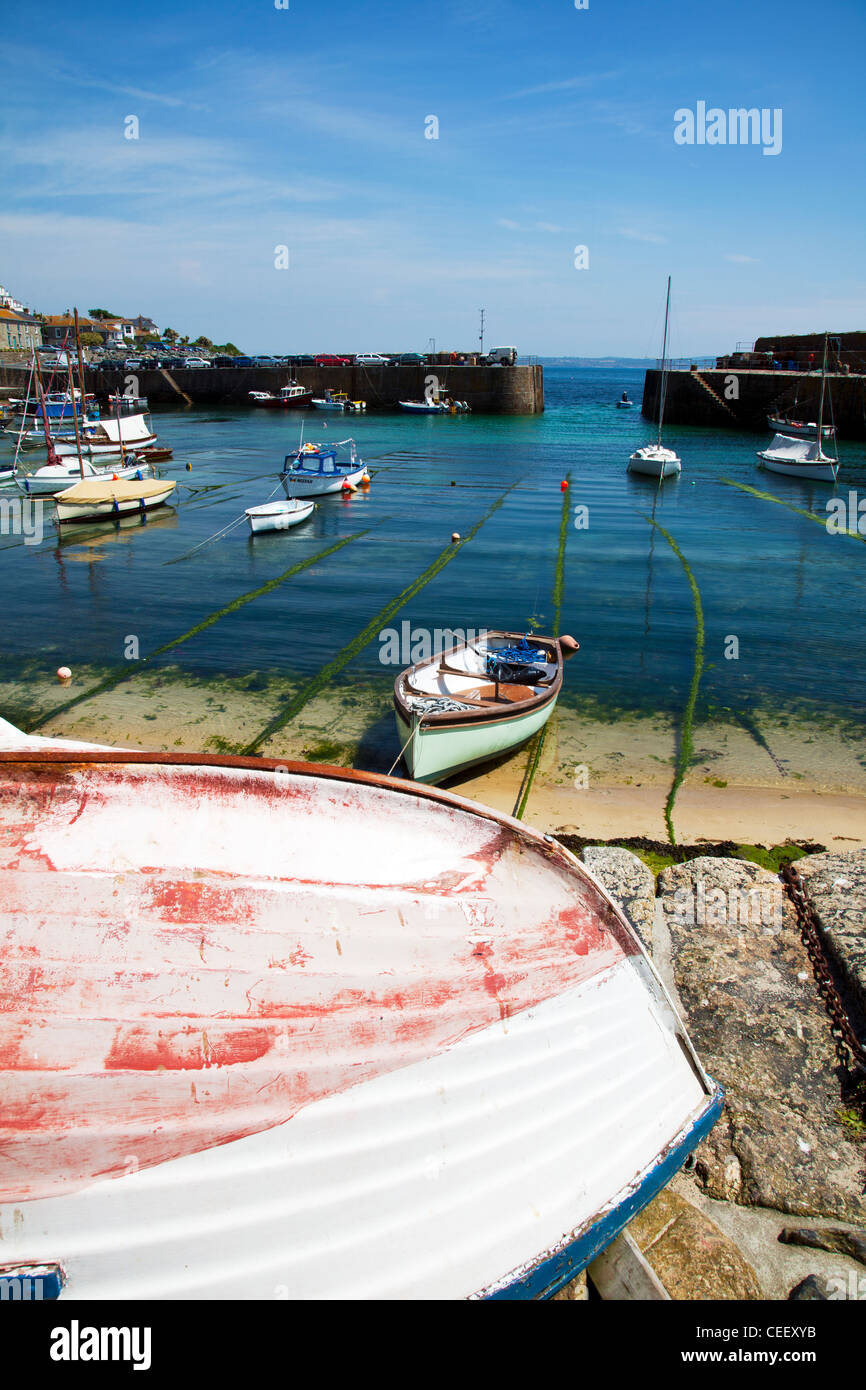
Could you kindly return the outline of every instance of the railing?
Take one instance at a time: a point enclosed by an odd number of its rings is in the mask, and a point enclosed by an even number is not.
[[[693,367],[700,369],[714,368],[717,360],[715,355],[711,357],[687,357],[675,359],[668,359],[668,370],[688,370]],[[662,370],[663,364],[662,359],[656,359],[656,370]]]

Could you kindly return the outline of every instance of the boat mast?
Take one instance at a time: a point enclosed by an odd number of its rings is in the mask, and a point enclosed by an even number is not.
[[[49,465],[56,465],[59,461],[54,446],[50,430],[48,415],[48,409],[41,374],[41,368],[38,357],[34,355],[38,395],[42,411],[43,428],[46,440],[48,461]]]
[[[817,437],[819,458],[823,452],[822,446],[823,434],[823,423],[827,364],[828,334],[825,332],[822,366],[821,386]]]
[[[83,481],[85,477],[82,455],[77,409],[75,398],[75,386],[71,358],[67,347],[67,353],[69,388],[72,407],[73,421],[80,476]],[[78,343],[78,319],[77,308],[74,313],[76,343],[78,350],[79,371],[82,405],[84,400],[84,393],[83,378],[81,371],[80,345]]]
[[[671,281],[670,275],[667,284],[667,291],[665,321],[663,345],[661,390],[659,408],[658,438],[657,443],[661,448],[663,419],[666,389],[667,365],[667,347]]]

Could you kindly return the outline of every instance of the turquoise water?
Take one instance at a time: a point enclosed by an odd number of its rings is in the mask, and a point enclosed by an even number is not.
[[[824,516],[830,486],[784,480],[757,469],[755,452],[769,437],[672,426],[664,438],[683,458],[683,475],[661,487],[626,474],[628,454],[654,435],[639,413],[643,376],[640,371],[556,369],[545,372],[547,412],[531,418],[280,415],[251,410],[165,410],[154,414],[155,428],[175,454],[162,472],[179,480],[178,505],[169,515],[117,531],[94,527],[60,539],[50,524],[40,545],[26,545],[13,535],[0,536],[0,570],[4,594],[1,674],[8,680],[58,665],[117,666],[133,633],[144,656],[343,536],[365,534],[156,659],[198,676],[233,676],[256,671],[313,676],[448,547],[453,530],[464,535],[490,511],[474,538],[394,618],[417,629],[550,626],[562,506],[561,480],[570,473],[569,505],[589,508],[586,530],[568,524],[562,629],[581,640],[582,654],[569,666],[568,699],[591,696],[606,706],[681,710],[693,668],[695,621],[692,593],[680,561],[647,518],[653,511],[684,553],[700,591],[707,632],[701,702],[746,712],[758,703],[854,714],[866,700],[866,545],[828,533],[811,519],[722,483],[727,477]],[[307,438],[354,438],[373,476],[369,493],[322,499],[311,522],[292,532],[250,538],[245,522],[211,545],[187,553],[272,492],[282,455],[296,443],[301,417]],[[350,662],[343,679],[394,679],[374,639]],[[839,493],[866,485],[862,445],[843,446]],[[624,388],[637,405],[621,412],[613,405]],[[738,638],[739,660],[724,659],[728,637]]]

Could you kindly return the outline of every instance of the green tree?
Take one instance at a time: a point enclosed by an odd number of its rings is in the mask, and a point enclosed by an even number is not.
[[[193,343],[194,347],[213,348],[214,345],[211,340],[205,336],[201,335]]]
[[[82,346],[89,347],[102,346],[103,338],[99,333],[93,332],[84,332],[80,334],[80,342]]]
[[[117,317],[116,315],[105,309],[99,308],[93,308],[88,310],[88,314],[90,318],[100,320],[112,319]]]
[[[169,327],[168,327],[163,330],[162,336],[162,340],[171,343],[175,343],[178,339],[178,335],[176,331]]]

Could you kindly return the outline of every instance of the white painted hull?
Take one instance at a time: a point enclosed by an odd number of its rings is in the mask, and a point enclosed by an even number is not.
[[[111,442],[101,443],[91,442],[81,444],[81,452],[83,457],[93,459],[121,457],[121,448],[119,443]],[[128,454],[135,449],[147,447],[154,444],[158,438],[155,434],[150,433],[136,440],[134,445],[124,443],[123,453]],[[72,442],[59,442],[55,444],[55,451],[59,457],[73,456],[77,457],[78,452],[76,444]]]
[[[808,462],[786,461],[759,451],[758,457],[761,461],[761,466],[766,470],[786,477],[833,483],[837,480],[838,464],[832,460],[825,463],[814,461]]]
[[[395,714],[399,747],[407,745],[403,756],[411,779],[426,784],[435,784],[463,770],[506,754],[518,748],[534,735],[547,722],[556,704],[555,698],[542,707],[534,709],[512,720],[502,720],[495,723],[472,725],[464,729],[448,726],[443,728],[427,725],[415,726],[415,735],[408,743],[412,730],[400,713]]]
[[[366,471],[365,466],[362,466],[349,472],[332,476],[313,473],[306,475],[300,471],[291,472],[286,475],[285,484],[287,493],[290,498],[298,498],[324,495],[341,492],[346,484],[354,489],[359,485]]]
[[[163,505],[174,490],[175,483],[166,483],[165,489],[143,498],[118,498],[113,500],[76,502],[64,501],[62,493],[55,498],[55,518],[59,523],[87,520],[113,519],[118,516],[149,511]]]
[[[316,504],[312,501],[295,505],[287,501],[264,504],[258,507],[247,509],[245,513],[252,533],[284,531],[301,523],[309,518],[313,513]]]
[[[660,479],[678,475],[681,471],[681,461],[672,450],[648,446],[637,451],[629,457],[628,471],[640,475]]]
[[[34,474],[15,478],[19,489],[28,496],[53,496],[74,485],[81,480],[82,475],[77,458],[73,461],[55,467],[50,465]],[[137,463],[115,468],[108,467],[97,468],[85,460],[83,473],[85,480],[113,479],[138,480],[151,476],[153,469],[146,463]]]
[[[63,1299],[432,1299],[545,1295],[575,1275],[665,1183],[711,1126],[721,1104],[632,930],[581,864],[525,827],[453,796],[342,770],[211,759],[184,767],[164,755],[26,751],[12,737],[8,763],[0,756],[1,927],[8,966],[22,978],[0,1023],[0,1222],[3,1264],[58,1262],[66,1278]]]
[[[410,413],[441,414],[447,413],[447,407],[443,404],[437,404],[425,402],[416,402],[398,401],[399,408]]]
[[[795,422],[775,417],[767,416],[768,427],[776,433],[789,437],[816,439],[818,432],[818,422]],[[835,435],[835,427],[824,425],[822,429],[822,437],[829,439]]]

